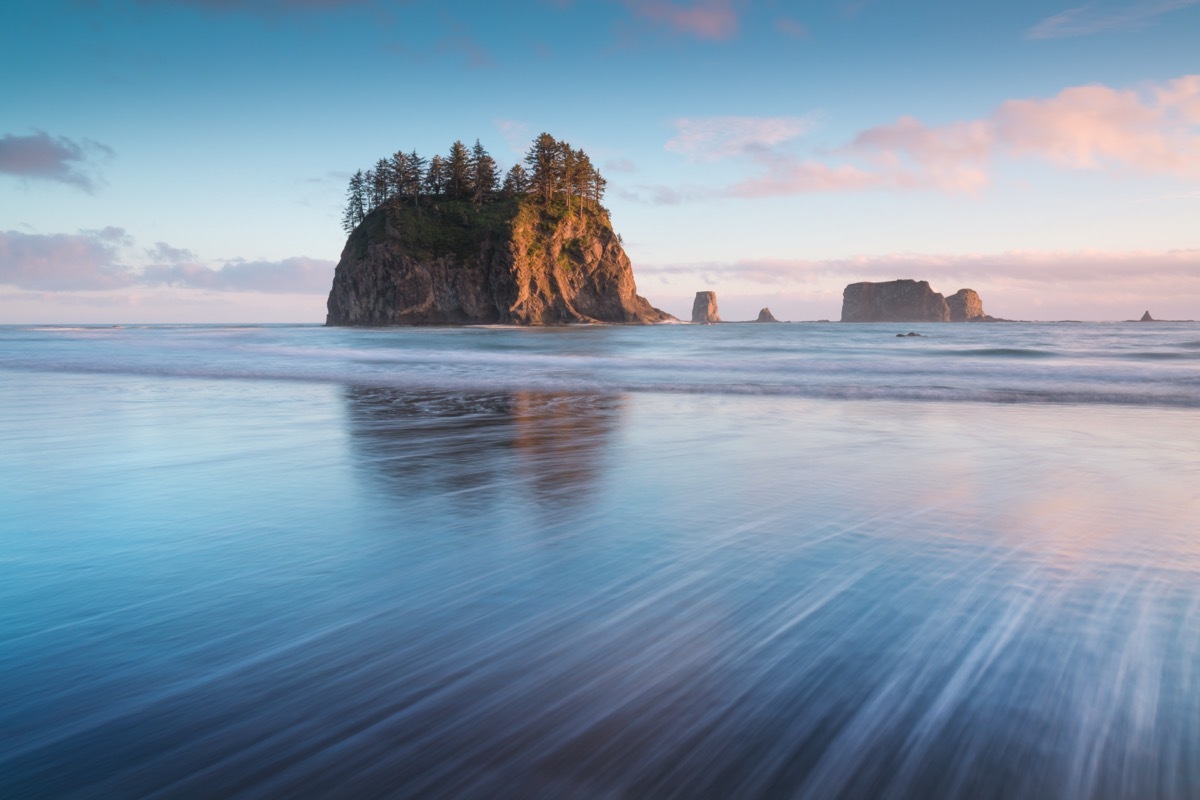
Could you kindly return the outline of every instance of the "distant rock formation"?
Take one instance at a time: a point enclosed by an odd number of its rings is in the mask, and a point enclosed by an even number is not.
[[[700,291],[696,293],[693,307],[691,321],[695,323],[715,323],[720,321],[715,291]]]
[[[949,322],[962,322],[969,321],[987,316],[983,310],[982,302],[978,294],[973,289],[961,289],[946,299],[949,312]]]
[[[765,307],[760,311],[756,320],[754,321],[761,323],[777,323],[778,321],[772,314],[769,308]]]
[[[981,300],[974,290],[962,289],[948,299],[933,290],[927,281],[903,279],[887,282],[861,282],[848,285],[843,292],[842,322],[931,322],[996,321],[984,313]]]
[[[1139,322],[1152,322],[1156,321],[1151,315],[1147,309],[1141,318],[1140,318]]]
[[[843,292],[842,322],[932,322],[949,321],[949,309],[945,299],[942,295],[933,291],[928,282],[907,279],[879,283],[861,282],[848,285]]]
[[[328,302],[327,325],[360,326],[494,323],[528,325],[579,323],[656,323],[675,319],[637,295],[631,265],[603,207],[582,204],[569,211],[562,202],[545,203],[523,196],[476,206],[461,200],[439,200],[416,206],[386,203],[368,214],[350,235],[337,266]]]

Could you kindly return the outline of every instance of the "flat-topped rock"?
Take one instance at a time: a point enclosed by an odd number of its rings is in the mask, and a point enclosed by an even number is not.
[[[909,279],[899,279],[887,282],[861,282],[847,285],[843,293],[842,322],[949,322],[1000,321],[985,314],[979,294],[971,289],[962,289],[948,298],[933,290],[928,282]]]

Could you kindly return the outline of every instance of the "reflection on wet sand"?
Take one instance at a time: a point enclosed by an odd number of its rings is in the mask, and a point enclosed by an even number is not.
[[[457,493],[456,501],[466,509],[489,507],[498,493],[516,493],[550,509],[582,503],[602,470],[606,449],[619,422],[622,398],[611,395],[577,395],[528,392],[464,394],[354,387],[346,389],[349,430],[356,449],[356,462],[375,477],[389,483],[393,492],[436,491]]]

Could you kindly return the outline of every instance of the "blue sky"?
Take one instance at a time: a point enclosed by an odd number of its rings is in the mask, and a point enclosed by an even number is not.
[[[631,256],[640,291],[658,306],[684,317],[695,290],[716,289],[725,318],[752,318],[764,304],[784,319],[836,318],[846,282],[927,277],[942,292],[975,287],[990,314],[1029,319],[1124,319],[1149,309],[1158,317],[1200,317],[1200,0],[976,4],[863,0],[810,3],[758,0],[546,0],[452,3],[379,0],[48,0],[7,9],[0,33],[0,322],[136,322],[319,321],[344,236],[338,224],[348,175],[399,149],[444,153],[454,139],[480,140],[506,168],[543,129],[588,151],[610,179],[606,202]]]

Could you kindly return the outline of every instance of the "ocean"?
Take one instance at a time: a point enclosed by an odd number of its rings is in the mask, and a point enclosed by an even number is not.
[[[318,326],[0,326],[0,797],[957,798],[1200,798],[1200,323],[822,324],[630,327],[329,329]]]

